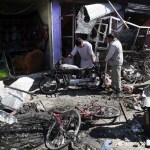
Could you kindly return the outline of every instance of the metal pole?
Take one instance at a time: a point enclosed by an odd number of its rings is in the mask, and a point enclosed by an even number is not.
[[[110,17],[109,28],[109,33],[111,33],[112,29],[112,17]]]
[[[99,26],[98,26],[96,39],[95,46],[95,50],[94,51],[97,58],[97,50],[99,39],[99,34],[101,27],[102,20],[100,20]]]
[[[75,27],[75,5],[73,1],[73,10],[72,23],[72,50],[74,46],[74,41]]]
[[[145,40],[143,46],[143,50],[144,50],[147,37],[149,33],[149,28],[147,28],[147,32],[145,38]]]
[[[104,77],[104,81],[106,84],[106,80],[107,70],[107,61],[105,62],[105,66]]]
[[[11,89],[25,93],[29,94],[30,95],[34,95],[36,94],[26,91],[13,87],[5,85],[5,88],[7,88]]]
[[[136,35],[132,48],[132,52],[134,49],[134,47],[139,33],[140,29],[141,28],[139,28]]]
[[[126,27],[127,28],[129,28],[126,23],[122,18],[115,8],[109,0],[107,0],[108,2],[112,7],[116,13],[122,21]]]

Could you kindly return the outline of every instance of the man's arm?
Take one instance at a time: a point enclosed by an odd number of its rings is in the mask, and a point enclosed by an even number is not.
[[[70,58],[73,58],[73,55],[71,53],[66,57]]]
[[[90,57],[93,63],[97,62],[96,61],[96,57],[93,53],[93,55],[90,55]]]
[[[71,53],[66,57],[70,58],[75,57],[73,56],[77,53],[77,49],[76,46],[75,46]]]
[[[106,61],[110,60],[114,54],[116,50],[116,47],[112,45],[111,45],[109,49],[108,53],[105,60]]]

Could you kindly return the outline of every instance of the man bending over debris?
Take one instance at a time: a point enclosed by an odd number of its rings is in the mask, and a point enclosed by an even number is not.
[[[92,46],[88,41],[84,41],[80,38],[77,38],[76,42],[75,40],[75,46],[71,53],[67,56],[70,58],[72,58],[78,51],[81,58],[81,60],[80,67],[83,68],[92,67],[96,60],[96,57],[93,51]]]
[[[107,61],[111,66],[112,72],[111,76],[112,80],[112,85],[111,85],[114,90],[120,95],[121,89],[121,69],[123,62],[123,54],[122,45],[118,39],[117,40],[113,34],[109,34],[105,37],[107,38],[107,42],[109,43],[109,47],[108,48],[109,50],[105,60],[107,64]]]

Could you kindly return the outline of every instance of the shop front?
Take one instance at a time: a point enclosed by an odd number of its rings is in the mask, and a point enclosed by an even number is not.
[[[34,73],[40,72],[48,69],[53,66],[53,57],[52,32],[52,23],[51,18],[52,2],[45,0],[44,1],[38,0],[14,0],[13,2],[10,0],[1,0],[0,5],[1,9],[0,10],[0,78],[6,77],[10,74],[14,76],[23,75],[28,75]]]

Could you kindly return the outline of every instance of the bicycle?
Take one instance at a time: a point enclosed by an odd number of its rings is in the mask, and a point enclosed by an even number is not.
[[[60,114],[61,113],[55,113],[47,111],[47,110],[44,106],[42,102],[40,100],[40,102],[45,110],[48,112],[48,116],[42,117],[43,120],[43,118],[49,121],[50,125],[47,132],[45,142],[46,146],[51,150],[59,150],[65,147],[76,140],[76,137],[79,131],[81,122],[81,118],[77,110],[74,109],[68,110]],[[38,116],[34,116],[34,117],[38,117],[39,118]],[[31,118],[30,120],[32,120]],[[34,108],[35,110],[35,107]]]
[[[95,105],[91,102],[91,103],[88,107],[88,105],[83,106],[85,107],[81,107],[75,106],[75,109],[77,109],[79,113],[80,114],[82,119],[88,119],[90,118],[91,120],[99,118],[100,120],[100,118],[103,119],[114,119],[118,117],[119,115],[120,117],[120,110],[112,106],[96,105]],[[58,113],[62,113],[69,109],[72,109],[72,107],[66,106],[62,107],[61,107],[54,109],[53,108],[53,112]]]
[[[46,146],[51,150],[59,150],[65,147],[76,140],[76,137],[79,131],[81,122],[81,118],[77,110],[73,109],[61,114],[55,114],[53,115],[54,119],[53,123],[50,126],[47,133],[46,138]]]
[[[58,114],[51,112],[50,117],[50,121],[51,119],[52,123],[49,127],[48,131],[46,135],[46,141],[45,143],[47,147],[51,150],[59,150],[65,147],[76,140],[76,137],[79,131],[81,123],[81,118],[77,110],[76,109],[72,109],[72,110],[65,111],[64,113],[60,114],[58,112]],[[47,110],[44,106],[42,102],[40,101],[45,110],[47,111]]]
[[[12,144],[16,146],[17,145],[17,148],[23,148],[23,145],[24,146],[29,149],[38,147],[45,141],[45,146],[51,150],[59,150],[65,147],[71,143],[71,142],[75,142],[77,134],[78,134],[80,127],[81,122],[81,118],[77,110],[73,109],[65,112],[61,114],[57,114],[47,110],[43,112],[39,111],[39,113],[36,108],[36,104],[34,103],[29,103],[25,105],[25,106],[20,113],[22,114],[16,114],[16,117],[18,121],[18,123],[13,123],[15,124],[5,126],[5,138],[3,137],[0,138],[4,138],[2,144],[5,148],[7,145],[5,142],[11,142],[10,147]],[[44,131],[45,133],[45,140],[44,137]],[[17,140],[17,144],[16,141],[15,140]]]

